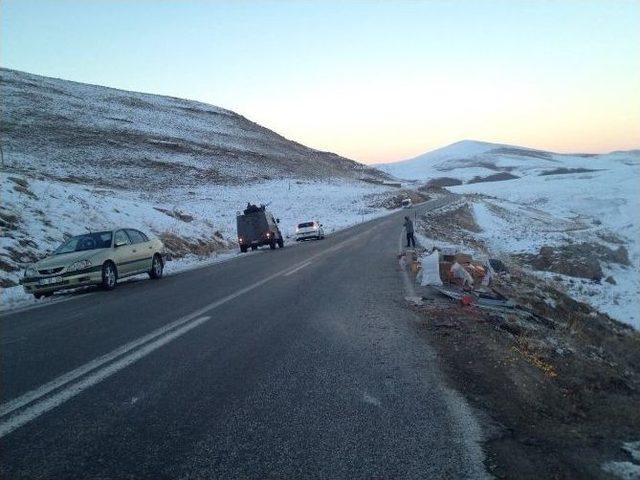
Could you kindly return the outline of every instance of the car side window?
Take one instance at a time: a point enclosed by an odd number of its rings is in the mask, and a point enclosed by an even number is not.
[[[134,244],[142,243],[146,241],[142,233],[136,230],[132,229],[127,229],[126,231],[128,235],[131,240],[131,243]]]
[[[124,230],[119,230],[115,232],[114,241],[114,245],[125,245],[130,244],[130,240]]]

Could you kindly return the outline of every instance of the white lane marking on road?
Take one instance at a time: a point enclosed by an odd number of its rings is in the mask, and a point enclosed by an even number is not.
[[[59,377],[6,403],[0,405],[0,419],[9,415],[14,411],[27,407],[25,411],[13,415],[6,420],[0,420],[0,438],[57,406],[89,387],[127,366],[134,362],[125,363],[121,368],[113,370],[111,365],[120,365],[122,361],[134,355],[133,350],[146,351],[145,355],[156,349],[146,350],[149,345],[155,345],[162,346],[193,328],[188,328],[193,322],[195,327],[205,322],[209,317],[203,320],[199,318],[205,313],[222,305],[280,276],[296,271],[310,263],[313,259],[340,249],[371,231],[374,227],[315,254],[294,266],[280,271],[201,308],[169,324],[159,328],[146,335],[126,344]],[[51,396],[40,401],[44,397],[87,374],[87,377]],[[103,368],[103,365],[107,364],[126,354],[126,356]],[[183,332],[178,335],[173,334],[178,331]],[[112,372],[105,376],[103,372]],[[88,383],[88,379],[97,379]],[[78,391],[78,385],[83,387]],[[165,337],[170,340],[164,342]],[[37,401],[34,405],[28,405]],[[76,392],[71,395],[72,390]]]
[[[286,269],[261,280],[235,292],[173,322],[157,329],[146,335],[124,345],[104,355],[60,376],[36,389],[30,391],[7,403],[0,405],[0,418],[44,396],[68,383],[137,348],[209,311],[254,289],[259,287],[290,270]]]
[[[86,389],[98,383],[142,358],[164,345],[181,336],[210,319],[210,316],[203,316],[149,343],[103,368],[99,369],[77,382],[67,386],[55,394],[44,399],[34,404],[23,411],[0,424],[0,438],[4,436],[48,411],[58,406],[79,394]]]
[[[300,270],[311,264],[311,261],[309,261],[307,262],[284,274],[284,276],[289,276],[294,274]]]

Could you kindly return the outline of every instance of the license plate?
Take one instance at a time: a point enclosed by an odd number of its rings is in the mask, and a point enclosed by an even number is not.
[[[59,277],[54,277],[44,278],[39,280],[39,285],[49,285],[59,283],[63,282],[62,281],[62,277],[58,276]]]

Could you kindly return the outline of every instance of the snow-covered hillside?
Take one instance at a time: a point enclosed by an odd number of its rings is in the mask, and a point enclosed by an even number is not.
[[[198,102],[176,98],[132,92],[44,77],[0,68],[1,108],[1,139],[6,165],[43,175],[50,179],[65,179],[107,187],[155,190],[170,186],[218,183],[234,183],[291,177],[324,179],[332,177],[354,179],[366,176],[381,177],[381,172],[331,153],[317,151],[291,141],[231,111]]]
[[[403,179],[437,183],[444,181],[447,186],[457,184],[508,180],[525,176],[552,175],[567,173],[577,173],[600,168],[608,168],[611,162],[624,164],[630,157],[636,158],[640,155],[640,151],[616,152],[601,155],[593,154],[560,154],[521,147],[468,140],[464,140],[405,161],[377,165],[378,168],[390,174]]]
[[[123,91],[53,79],[4,69],[0,70],[1,142],[4,159],[0,212],[0,288],[16,284],[26,265],[56,246],[68,235],[118,226],[132,226],[161,237],[174,256],[209,257],[225,250],[236,250],[235,214],[249,202],[266,204],[281,219],[284,232],[290,234],[297,222],[320,219],[330,231],[385,213],[385,209],[371,207],[398,190],[371,182],[388,178],[384,173],[330,153],[315,151],[284,138],[232,112],[193,101]]]
[[[383,167],[386,171],[402,177],[427,182],[444,176],[464,184],[446,187],[452,192],[466,194],[476,220],[483,232],[473,234],[482,240],[492,254],[531,260],[544,247],[555,248],[555,264],[550,270],[530,269],[561,285],[576,298],[594,305],[615,318],[640,328],[640,192],[640,151],[615,152],[601,155],[582,154],[568,155],[480,142],[463,141],[408,161]],[[588,269],[582,268],[581,277],[558,273],[563,268],[558,262],[570,265],[577,262],[592,262],[596,278],[583,278]],[[496,174],[508,175],[501,178],[486,178]],[[533,264],[539,266],[545,262],[533,260]]]
[[[636,155],[635,160],[628,157],[622,163],[610,158],[597,164],[601,169],[594,172],[537,176],[533,175],[509,181],[469,184],[450,188],[452,192],[480,194],[484,196],[473,200],[476,220],[483,230],[482,236],[495,253],[523,253],[538,254],[543,246],[564,247],[559,261],[571,262],[570,254],[579,253],[577,259],[589,261],[594,259],[573,250],[576,245],[590,245],[594,248],[604,247],[614,252],[623,247],[628,253],[628,262],[615,261],[615,255],[602,262],[602,281],[581,278],[577,280],[570,275],[545,274],[562,285],[576,298],[596,306],[613,317],[640,328],[640,214],[640,157]]]

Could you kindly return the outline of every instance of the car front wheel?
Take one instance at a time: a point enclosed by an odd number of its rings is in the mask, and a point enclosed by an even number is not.
[[[116,287],[117,283],[117,270],[114,264],[110,261],[103,264],[102,271],[102,279],[101,286],[106,290],[112,290]]]
[[[155,254],[153,258],[152,263],[151,269],[149,272],[149,277],[152,279],[158,279],[162,278],[163,274],[163,262],[159,254]]]

